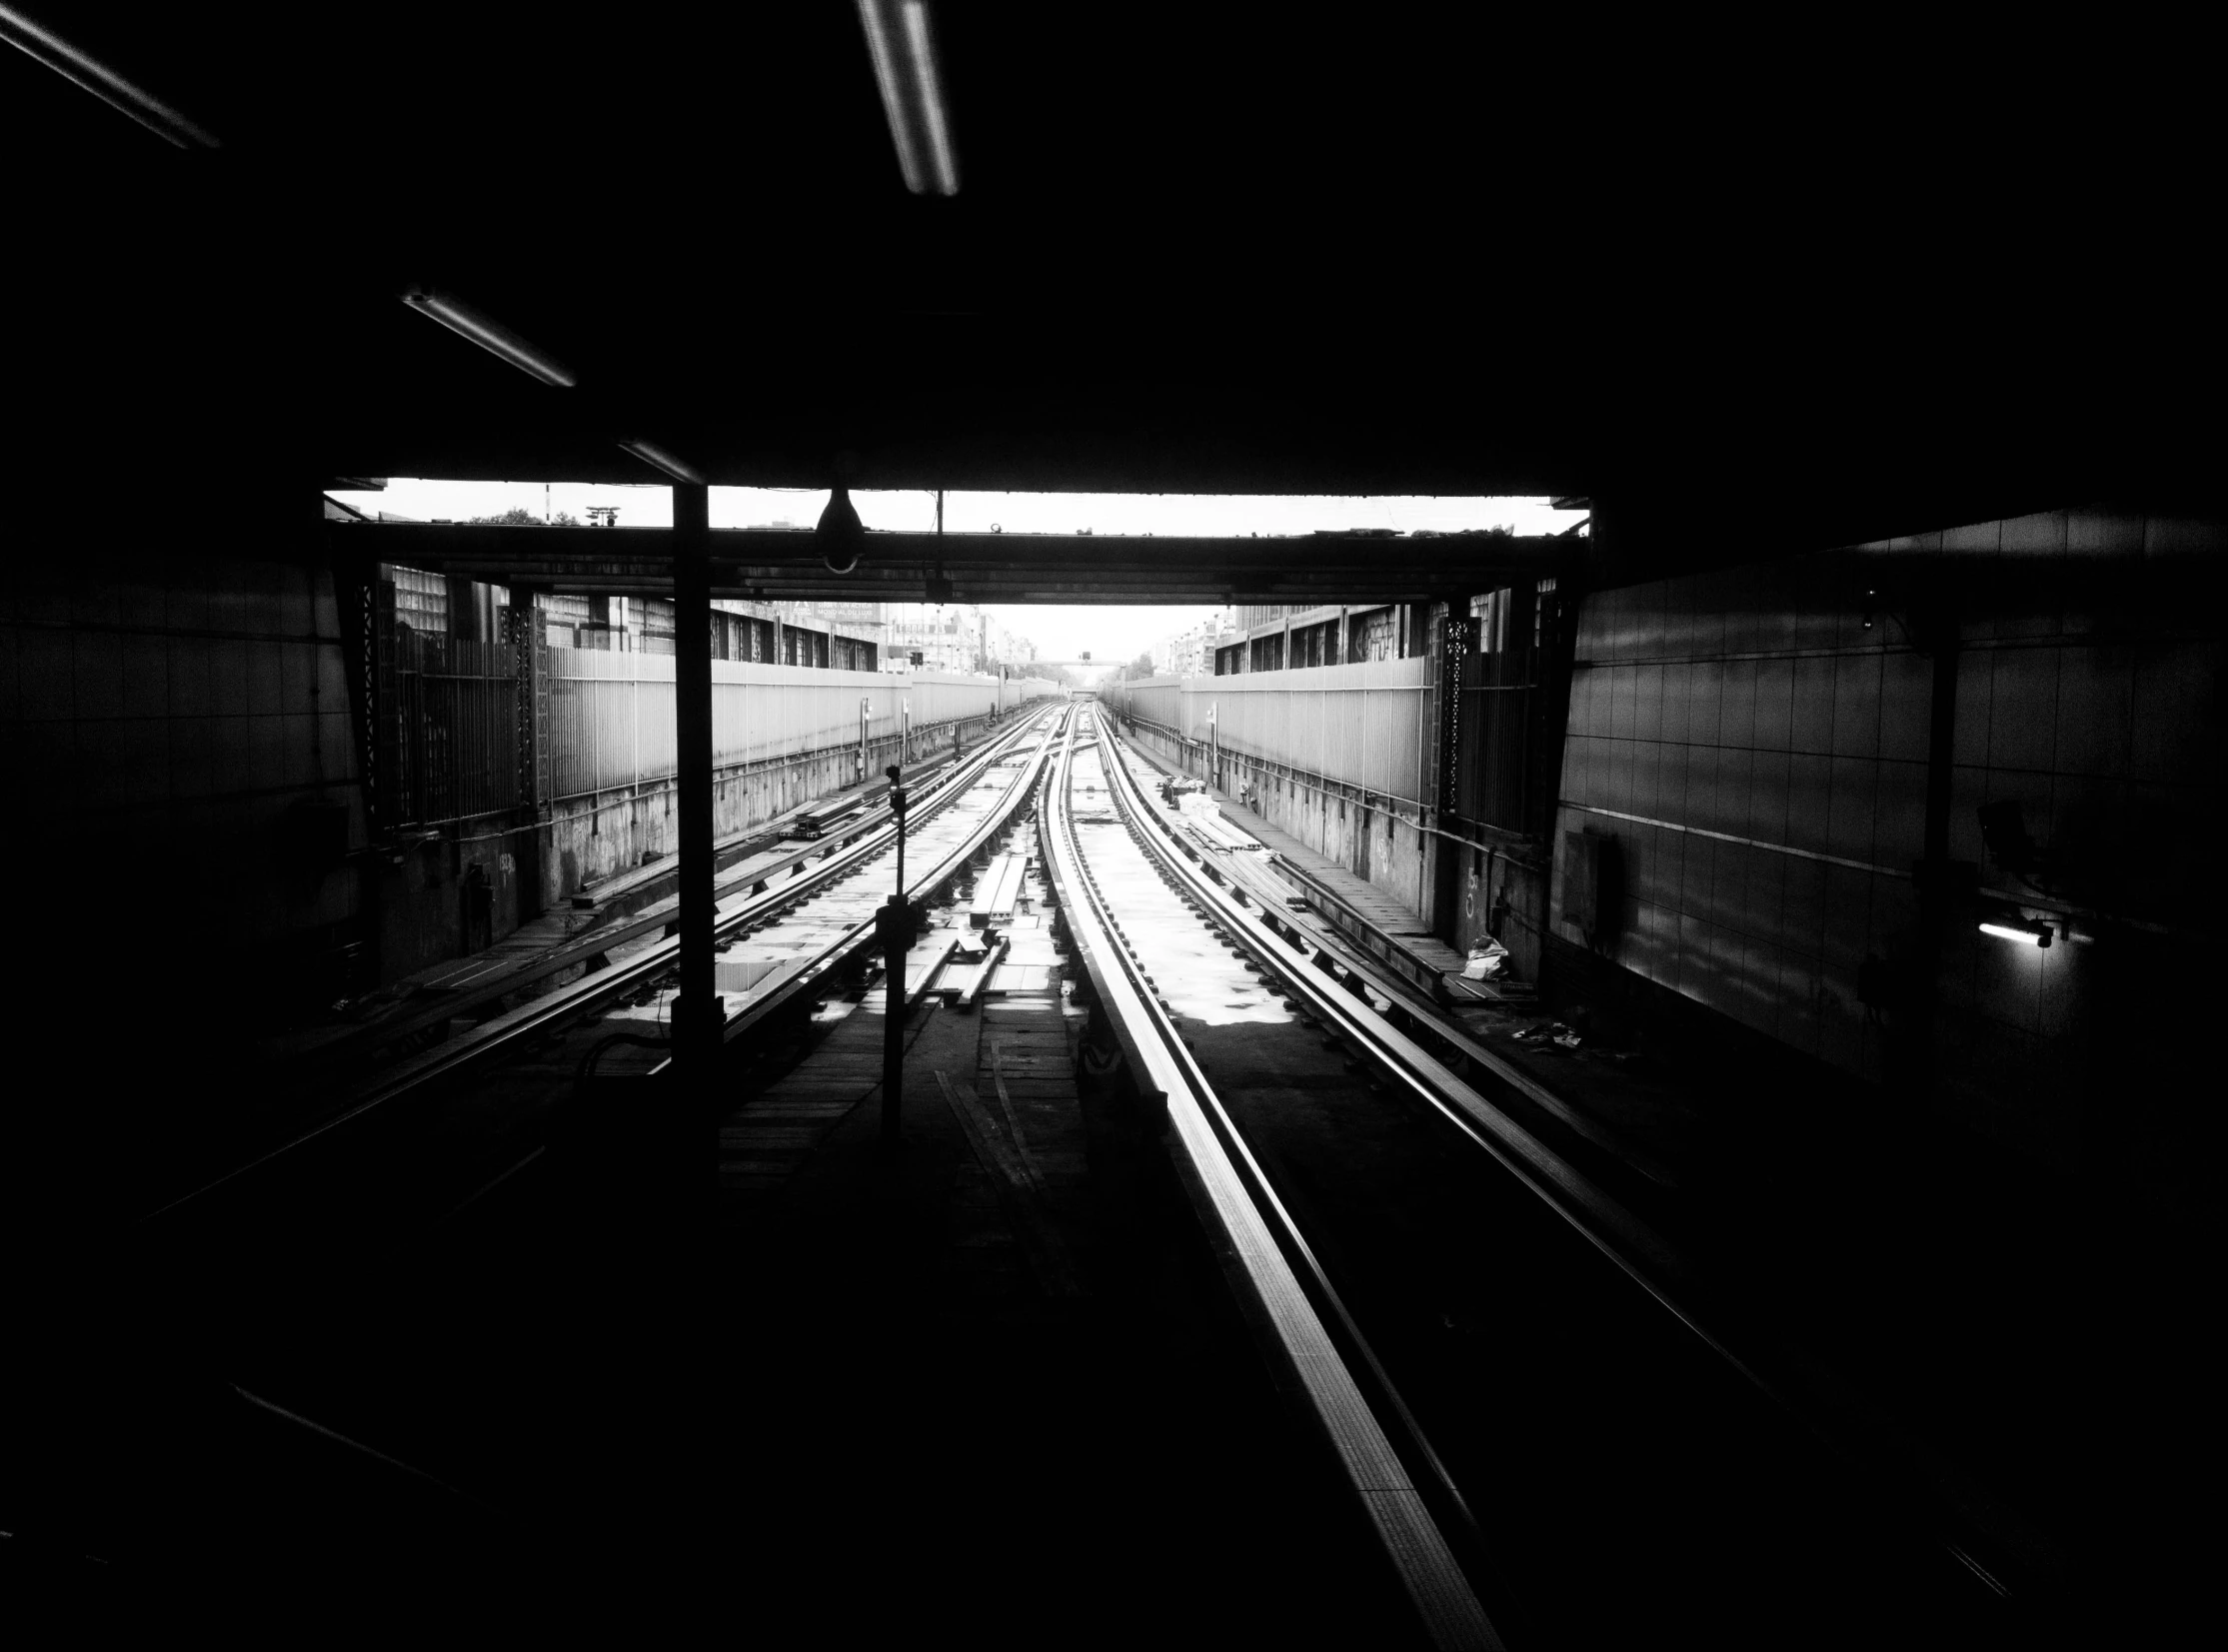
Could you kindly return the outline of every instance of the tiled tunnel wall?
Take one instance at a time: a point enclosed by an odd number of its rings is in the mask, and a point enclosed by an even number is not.
[[[1613,837],[1622,867],[1622,912],[1594,950],[1644,978],[1861,1078],[1882,1077],[1894,1024],[1857,997],[1865,958],[1910,959],[1919,915],[1912,866],[1924,853],[1934,664],[1917,646],[1920,608],[1947,602],[1959,620],[1948,855],[1974,863],[2003,910],[2052,920],[2073,934],[2046,950],[1981,934],[1969,909],[1947,929],[1939,967],[1939,1092],[1989,1131],[2063,1165],[2084,1151],[2083,1101],[2114,977],[2134,978],[2136,957],[2190,938],[2208,861],[2203,834],[2220,802],[2219,699],[2225,625],[2208,594],[2224,543],[2219,528],[2123,510],[2055,513],[1598,593],[1582,609],[1558,814],[1554,932],[1573,947],[1590,941],[1560,916],[1571,832]],[[1983,850],[1979,807],[2015,799],[2049,869],[2023,883]]]
[[[348,843],[364,841],[364,826],[332,580],[299,564],[170,550],[157,554],[22,558],[0,588],[0,754],[14,789],[12,876],[75,888],[86,902],[136,901],[145,915],[132,944],[150,949],[149,975],[174,979],[179,959],[263,958],[276,974],[294,966],[294,951],[340,934],[358,913],[356,874],[346,867],[279,872],[278,834],[289,806],[315,802],[345,810]]]

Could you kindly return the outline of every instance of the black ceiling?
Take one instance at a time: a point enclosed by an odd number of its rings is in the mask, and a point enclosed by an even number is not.
[[[2122,490],[2209,491],[2219,363],[2195,41],[1950,37],[1925,17],[1838,13],[1794,26],[1635,24],[1606,12],[1545,25],[1507,8],[936,7],[965,187],[952,201],[904,193],[853,7],[645,4],[583,9],[517,4],[28,8],[219,135],[217,153],[179,152],[18,53],[0,50],[0,124],[15,174],[8,224],[18,462],[163,469],[220,464],[276,474],[656,481],[610,439],[649,435],[723,482],[819,486],[848,449],[864,486],[1253,491],[1582,493],[1621,500],[1628,522],[1710,519],[1813,543]],[[396,294],[413,280],[455,291],[579,369],[580,391],[549,390],[403,308]]]

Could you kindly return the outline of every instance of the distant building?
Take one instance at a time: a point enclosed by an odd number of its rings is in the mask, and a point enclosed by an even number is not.
[[[959,604],[886,604],[889,669],[899,671],[917,669],[969,674],[979,669],[982,616],[977,605]],[[917,668],[913,663],[914,655],[921,656]]]
[[[813,604],[714,599],[711,619],[713,659],[796,665],[828,669],[874,671],[881,666],[882,648],[879,625],[858,623],[814,612]],[[535,598],[544,646],[662,654],[675,653],[674,608],[670,600],[621,596],[597,597],[548,593]]]
[[[1227,615],[1215,615],[1195,626],[1154,646],[1151,652],[1155,674],[1181,676],[1212,674],[1215,669],[1215,650],[1236,634],[1233,622]]]
[[[976,604],[949,603],[945,604],[892,604],[882,606],[887,637],[883,668],[890,671],[923,670],[996,675],[1001,667],[1023,667],[1036,659],[1037,647]],[[918,669],[911,662],[917,652],[921,657]]]
[[[1423,652],[1426,604],[1382,604],[1304,607],[1266,605],[1238,607],[1232,634],[1211,644],[1209,669],[1216,675],[1315,667],[1362,661],[1401,658]]]

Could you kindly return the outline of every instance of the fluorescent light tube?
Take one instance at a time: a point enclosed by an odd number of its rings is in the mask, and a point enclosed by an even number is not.
[[[619,446],[647,464],[680,482],[693,485],[705,485],[708,479],[669,450],[649,441],[619,441]]]
[[[576,376],[560,362],[503,326],[450,296],[422,288],[412,288],[402,295],[404,303],[547,385],[570,389],[578,383]]]
[[[2052,930],[2048,924],[2028,924],[2006,919],[1981,921],[1978,925],[1980,931],[2000,938],[2028,943],[2040,948],[2047,948],[2051,942]]]
[[[956,162],[951,142],[947,112],[924,0],[905,0],[903,8],[908,48],[926,134],[933,178],[937,192],[947,196],[955,195],[959,187]]]
[[[0,4],[0,37],[177,147],[213,149],[221,147],[218,139],[196,123],[103,64],[48,31],[9,5]]]
[[[925,0],[858,0],[864,31],[906,187],[914,194],[956,195],[959,185],[956,156]]]

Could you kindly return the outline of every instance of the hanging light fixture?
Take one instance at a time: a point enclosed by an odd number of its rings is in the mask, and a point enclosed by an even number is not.
[[[816,529],[816,544],[823,556],[825,566],[833,573],[846,576],[856,570],[865,544],[866,532],[846,486],[838,485],[833,489],[830,501],[822,515]]]

